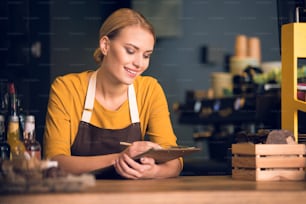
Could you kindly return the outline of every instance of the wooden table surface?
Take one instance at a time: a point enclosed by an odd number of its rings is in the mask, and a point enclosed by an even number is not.
[[[75,193],[56,193],[38,194],[0,195],[0,204],[9,204],[11,203],[22,204],[81,204],[128,203],[138,204],[157,203],[193,204],[202,203],[225,203],[230,204],[245,203],[249,204],[254,203],[267,204],[298,203],[306,203],[306,181],[251,181],[235,180],[228,176],[182,176],[177,178],[157,180],[97,180],[95,186],[87,188],[83,191]]]

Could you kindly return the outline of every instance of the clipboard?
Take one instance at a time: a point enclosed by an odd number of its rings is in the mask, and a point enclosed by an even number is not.
[[[186,156],[196,152],[200,151],[200,148],[192,147],[172,147],[174,148],[162,149],[153,149],[155,148],[149,149],[149,150],[134,157],[135,160],[139,160],[142,157],[150,157],[154,159],[156,163],[163,163],[177,158]]]

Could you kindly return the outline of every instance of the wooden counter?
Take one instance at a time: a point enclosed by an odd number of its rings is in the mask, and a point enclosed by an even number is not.
[[[230,204],[245,203],[249,204],[254,203],[267,204],[298,203],[306,203],[306,181],[292,182],[288,181],[274,182],[259,181],[261,182],[250,181],[234,180],[229,176],[183,176],[178,178],[157,180],[97,180],[95,186],[78,193],[60,193],[38,194],[10,195],[0,195],[0,204],[9,204],[13,203],[20,204],[86,204],[132,203],[134,204],[161,203],[187,204],[208,203],[225,203]]]

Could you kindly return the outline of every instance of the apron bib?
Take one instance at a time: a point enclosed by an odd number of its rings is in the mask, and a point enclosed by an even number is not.
[[[141,141],[142,139],[137,105],[135,92],[133,84],[129,85],[128,91],[129,109],[131,117],[132,124],[122,129],[106,129],[100,128],[90,124],[90,121],[93,109],[95,99],[96,81],[96,72],[94,72],[91,77],[89,83],[86,96],[85,102],[85,106],[83,111],[82,118],[79,124],[78,131],[74,142],[71,147],[71,156],[90,156],[103,155],[122,152],[126,147],[120,146],[120,141],[127,142]],[[109,167],[104,169],[100,171],[96,171],[96,178],[121,178],[115,171],[113,167]]]

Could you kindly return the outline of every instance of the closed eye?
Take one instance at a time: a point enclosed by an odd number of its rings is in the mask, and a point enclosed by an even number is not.
[[[146,59],[150,58],[152,53],[148,53],[150,54],[144,54],[144,58]]]
[[[125,48],[127,53],[130,54],[134,54],[135,52],[135,50],[130,48]]]
[[[132,44],[127,44],[127,46],[125,48],[126,52],[131,55],[137,53],[135,52],[139,51],[139,48],[136,46]],[[145,51],[143,55],[143,58],[147,59],[150,58],[151,54],[152,54],[152,50],[147,50],[149,51]]]

